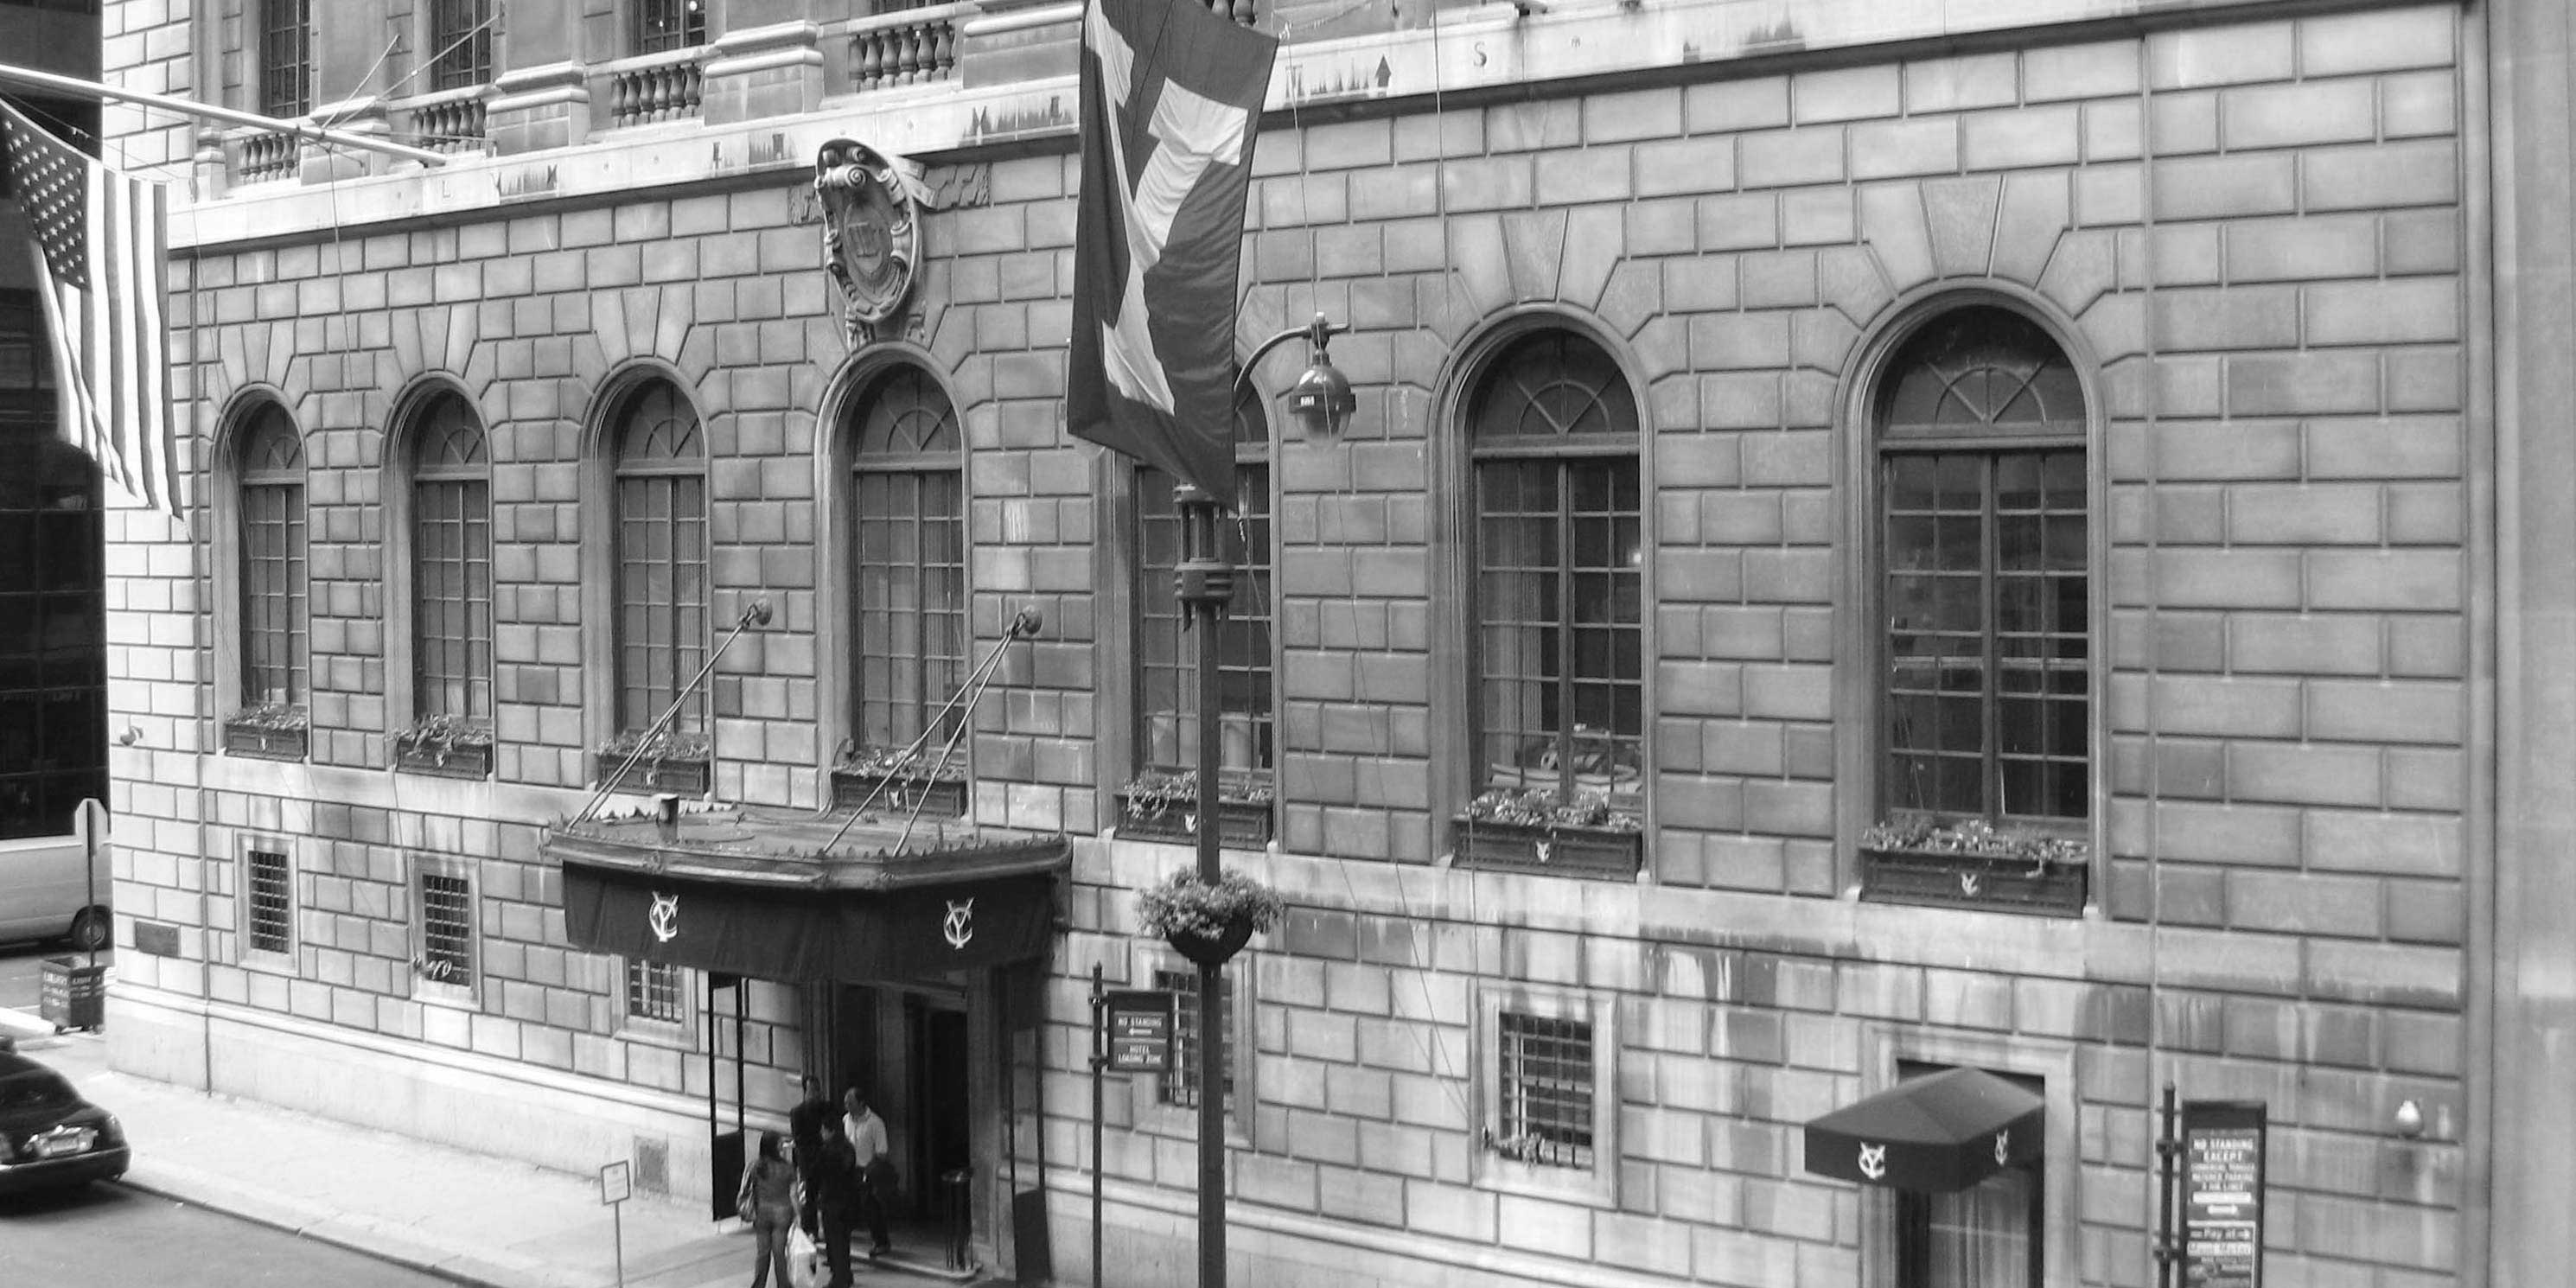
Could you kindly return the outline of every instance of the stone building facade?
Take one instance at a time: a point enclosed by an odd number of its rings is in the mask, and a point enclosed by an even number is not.
[[[1246,416],[1245,616],[1228,640],[1227,760],[1258,835],[1227,862],[1280,888],[1291,911],[1230,973],[1230,1220],[1238,1280],[1268,1284],[2144,1284],[2152,1278],[2158,1093],[2266,1105],[2269,1276],[2297,1284],[2541,1284],[2565,1262],[2568,1115],[2552,1093],[2566,959],[2562,599],[2567,196],[2567,159],[2565,18],[2538,5],[1704,3],[1287,8],[1244,237],[1241,350],[1322,311],[1360,412],[1328,442]],[[1090,987],[1164,987],[1184,965],[1137,931],[1134,894],[1190,857],[1138,790],[1183,747],[1160,484],[1063,432],[1075,177],[1075,8],[964,4],[860,16],[740,0],[695,30],[655,6],[521,17],[453,88],[428,89],[442,20],[379,3],[315,7],[304,22],[309,111],[453,148],[432,170],[108,111],[125,154],[192,168],[197,198],[172,217],[175,380],[194,433],[190,520],[111,512],[111,660],[120,915],[111,1043],[120,1067],[575,1169],[626,1156],[676,1193],[723,1189],[723,1128],[780,1122],[804,1073],[869,1081],[917,1181],[962,1169],[978,1258],[1030,1278],[1087,1281],[1090,1176],[1105,1174],[1107,1261],[1139,1284],[1189,1279],[1195,1118],[1184,1079],[1118,1079],[1092,1156]],[[685,866],[734,841],[658,844],[582,818],[677,784],[709,800],[664,833],[797,848],[795,816],[846,819],[871,751],[957,731],[955,762],[860,810],[877,861],[935,866],[942,847],[1059,845],[1053,930],[1036,956],[960,972],[928,959],[861,977],[770,977],[601,951],[586,898],[627,878],[588,846],[604,837]],[[2002,1076],[2044,1107],[2038,1157],[1962,1200],[1820,1176],[1805,1126],[1940,1067]],[[918,269],[897,315],[854,340],[823,264],[813,158],[844,137],[913,164]],[[110,78],[256,105],[295,54],[234,11],[118,0],[107,7]],[[2009,863],[1926,843],[1932,824],[1994,826]],[[1587,818],[1524,832],[1515,796],[1553,788]],[[661,742],[646,728],[702,663],[714,677]],[[1282,390],[1306,359],[1290,344],[1247,374]],[[961,718],[934,709],[989,662],[991,687]],[[926,828],[901,792],[963,783]]]

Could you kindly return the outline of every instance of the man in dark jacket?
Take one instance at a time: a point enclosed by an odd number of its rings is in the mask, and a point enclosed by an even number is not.
[[[825,1252],[831,1273],[826,1288],[853,1288],[850,1248],[852,1227],[859,1210],[861,1184],[858,1163],[837,1116],[826,1116],[823,1121],[809,1186],[810,1205],[818,1213],[821,1233],[817,1237]]]
[[[803,1100],[790,1111],[789,1125],[798,1177],[807,1197],[798,1218],[808,1234],[819,1239],[814,1189],[814,1166],[822,1145],[822,1122],[839,1116],[840,1108],[823,1094],[821,1079],[808,1075],[802,1079]]]

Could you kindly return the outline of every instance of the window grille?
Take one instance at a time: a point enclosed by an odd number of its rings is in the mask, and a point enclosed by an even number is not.
[[[243,701],[255,705],[295,705],[306,701],[306,522],[301,441],[283,408],[271,404],[258,412],[243,441],[239,526],[241,560]]]
[[[1469,408],[1476,498],[1474,673],[1481,677],[1475,711],[1483,786],[1603,796],[1623,808],[1636,809],[1643,782],[1644,540],[1636,403],[1609,354],[1580,336],[1548,330],[1515,341],[1494,359]]]
[[[617,529],[617,719],[620,732],[640,732],[650,727],[702,667],[707,653],[707,523],[703,449],[697,415],[675,388],[655,381],[631,397],[623,421],[615,494]],[[701,687],[673,721],[673,732],[695,733],[707,730],[705,689]]]
[[[421,974],[432,983],[457,988],[472,988],[474,980],[473,904],[470,881],[467,877],[423,871],[418,879],[421,914],[422,951]]]
[[[639,0],[637,11],[637,53],[648,54],[704,45],[707,38],[704,0]]]
[[[1174,993],[1178,1004],[1171,1067],[1157,1077],[1157,1100],[1162,1104],[1195,1108],[1199,1103],[1198,1091],[1199,1031],[1199,975],[1193,970],[1155,969],[1151,987]],[[1228,976],[1219,1002],[1218,1029],[1220,1040],[1221,1078],[1228,1114],[1234,1113],[1233,1012],[1233,979]]]
[[[416,712],[422,716],[444,715],[480,723],[492,719],[492,583],[488,459],[484,435],[463,398],[447,393],[427,407],[415,444],[413,498],[413,618]]]
[[[1498,1016],[1499,1051],[1497,1148],[1508,1157],[1540,1166],[1587,1170],[1594,1165],[1593,1111],[1594,1085],[1593,1026],[1589,1021],[1535,1016],[1505,1011]]]
[[[677,1025],[685,1020],[685,1007],[680,968],[669,964],[631,958],[627,962],[627,1013],[630,1018]]]
[[[284,953],[293,951],[293,915],[292,870],[287,856],[282,852],[254,849],[247,854],[249,912],[248,933],[250,949],[261,952]]]
[[[301,117],[311,112],[310,29],[309,0],[261,0],[259,7],[262,22],[261,53],[261,98],[264,115],[283,118]]]
[[[857,647],[853,652],[858,740],[871,747],[908,747],[964,682],[968,652],[961,440],[952,406],[927,374],[903,366],[873,384],[860,412],[854,457]],[[930,732],[929,755],[936,757],[965,715],[958,709]]]
[[[434,90],[468,88],[487,84],[491,78],[492,43],[491,0],[430,0],[432,25],[431,50],[433,59],[431,83]]]
[[[1225,556],[1234,571],[1234,584],[1219,631],[1219,766],[1230,775],[1266,780],[1276,766],[1272,653],[1272,529],[1267,421],[1258,397],[1238,383],[1234,415],[1239,510],[1220,515]],[[1136,581],[1136,759],[1139,770],[1194,771],[1198,766],[1197,639],[1187,631],[1188,609],[1178,598],[1174,575],[1183,554],[1184,529],[1172,496],[1174,479],[1159,470],[1139,469],[1134,487],[1138,517]]]

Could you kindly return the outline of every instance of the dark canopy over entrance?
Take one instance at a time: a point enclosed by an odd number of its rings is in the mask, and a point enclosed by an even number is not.
[[[776,889],[568,864],[564,866],[563,904],[569,940],[576,948],[710,971],[776,980],[871,980],[1000,965],[1045,954],[1051,927],[1052,879],[1043,875],[933,884],[898,890]]]
[[[1812,1120],[1805,1126],[1805,1167],[1809,1172],[1862,1183],[1923,1192],[1952,1192],[1970,1188],[2001,1169],[2029,1162],[2043,1153],[2044,1101],[2037,1095],[1984,1070],[1961,1067],[1909,1080],[1888,1090]]]

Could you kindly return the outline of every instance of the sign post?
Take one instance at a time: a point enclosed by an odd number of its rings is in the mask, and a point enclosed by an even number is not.
[[[2182,1114],[2182,1162],[2184,1189],[2183,1288],[2262,1288],[2267,1105],[2260,1101],[2193,1101],[2184,1103]]]
[[[598,1172],[603,1204],[612,1207],[613,1229],[613,1242],[615,1250],[616,1284],[623,1288],[622,1241],[622,1204],[631,1195],[631,1175],[629,1162],[622,1160],[604,1164]]]
[[[74,829],[83,846],[86,889],[84,912],[99,907],[96,885],[96,870],[101,846],[105,843],[109,829],[109,817],[105,806],[95,798],[84,798],[75,809]],[[87,965],[95,969],[97,950],[94,946],[88,950]]]
[[[1101,1282],[1103,1196],[1101,1167],[1105,1130],[1105,1074],[1162,1073],[1171,1069],[1177,994],[1161,990],[1104,990],[1102,966],[1093,964],[1090,998],[1093,1013],[1092,1096],[1092,1284],[1098,1288]]]

